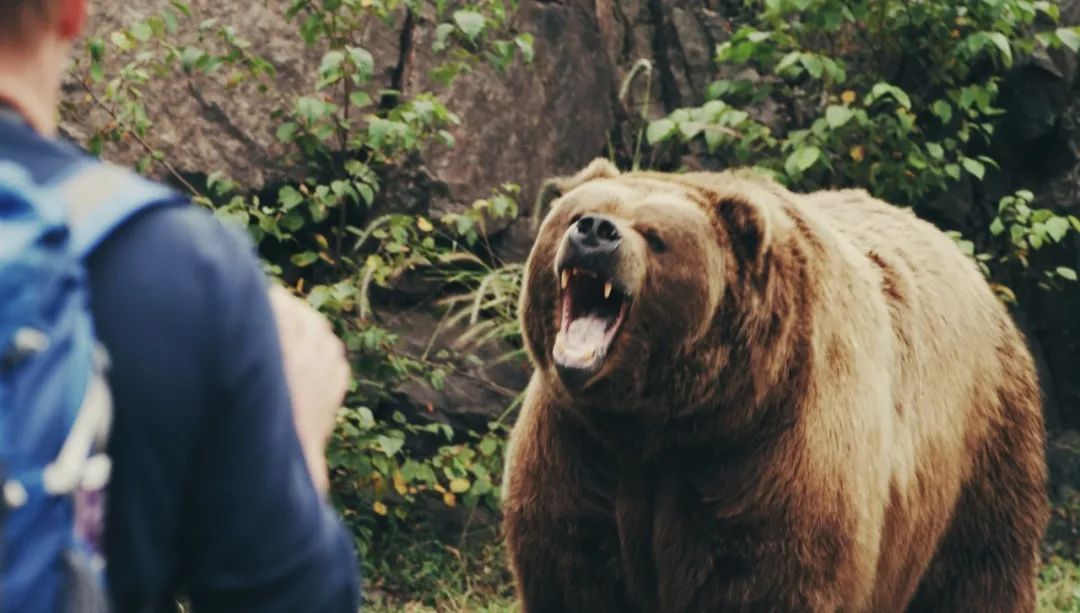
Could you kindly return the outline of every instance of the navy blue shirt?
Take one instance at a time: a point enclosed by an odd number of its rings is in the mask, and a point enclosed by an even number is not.
[[[175,597],[187,594],[197,612],[356,612],[359,607],[358,575],[351,539],[331,508],[321,499],[311,481],[294,427],[274,318],[266,295],[266,281],[249,242],[202,210],[186,204],[149,209],[125,224],[94,252],[88,262],[93,313],[99,337],[110,353],[115,415],[109,450],[114,468],[108,491],[105,539],[111,593],[119,612],[175,611]],[[0,117],[0,161],[15,160],[41,183],[84,159],[84,154],[65,144],[38,136],[28,126]]]

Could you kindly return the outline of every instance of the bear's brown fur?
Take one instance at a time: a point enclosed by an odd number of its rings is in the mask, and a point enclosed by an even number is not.
[[[570,181],[546,218],[528,262],[521,308],[523,328],[535,370],[511,441],[504,485],[505,532],[519,594],[526,612],[899,611],[1032,611],[1038,543],[1048,519],[1040,396],[1031,357],[1009,316],[976,269],[948,237],[912,214],[853,189],[800,195],[747,173],[620,173],[599,160]],[[602,220],[615,247],[602,265],[574,254],[594,249]],[[606,278],[623,295],[605,312],[597,292]],[[576,231],[586,247],[566,246]],[[587,327],[615,331],[612,341]]]

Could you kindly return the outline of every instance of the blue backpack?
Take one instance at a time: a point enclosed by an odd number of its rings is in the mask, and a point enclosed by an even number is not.
[[[84,262],[96,246],[132,215],[152,205],[178,201],[178,194],[131,173],[97,161],[84,163],[49,185],[37,185],[20,165],[0,161],[0,613],[100,612],[108,610],[101,543],[105,489],[111,467],[104,452],[112,414],[111,397],[104,377],[108,358],[95,339]]]

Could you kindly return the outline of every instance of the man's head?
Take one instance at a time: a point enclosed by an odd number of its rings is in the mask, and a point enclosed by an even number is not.
[[[87,0],[0,0],[0,44],[0,48],[9,51],[17,47],[25,48],[33,45],[43,37],[56,36],[70,43],[81,34],[85,19]]]
[[[50,133],[55,132],[55,108],[58,102],[60,82],[72,44],[81,35],[86,21],[88,0],[0,0],[0,101],[17,109],[39,132]]]

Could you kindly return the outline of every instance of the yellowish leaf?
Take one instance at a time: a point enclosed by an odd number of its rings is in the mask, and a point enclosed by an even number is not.
[[[373,509],[376,514],[382,516],[386,516],[388,512],[388,508],[384,503],[380,501],[376,501],[373,505]]]
[[[433,231],[434,227],[429,220],[423,217],[419,217],[417,221],[417,226],[421,231],[425,232],[429,232]]]
[[[845,104],[849,105],[853,103],[856,99],[856,95],[854,91],[850,90],[845,90],[841,95],[841,101]]]
[[[865,154],[865,150],[861,145],[857,145],[852,147],[849,152],[850,157],[855,161],[860,162],[864,160]]]
[[[456,497],[453,493],[449,492],[445,492],[443,495],[443,499],[444,503],[447,507],[451,507],[451,508],[456,506]]]
[[[400,471],[394,471],[392,476],[394,487],[398,494],[404,496],[408,492],[408,488],[404,478]]]
[[[468,480],[463,478],[453,479],[450,483],[450,488],[451,492],[456,493],[462,493],[468,491],[470,484]]]

